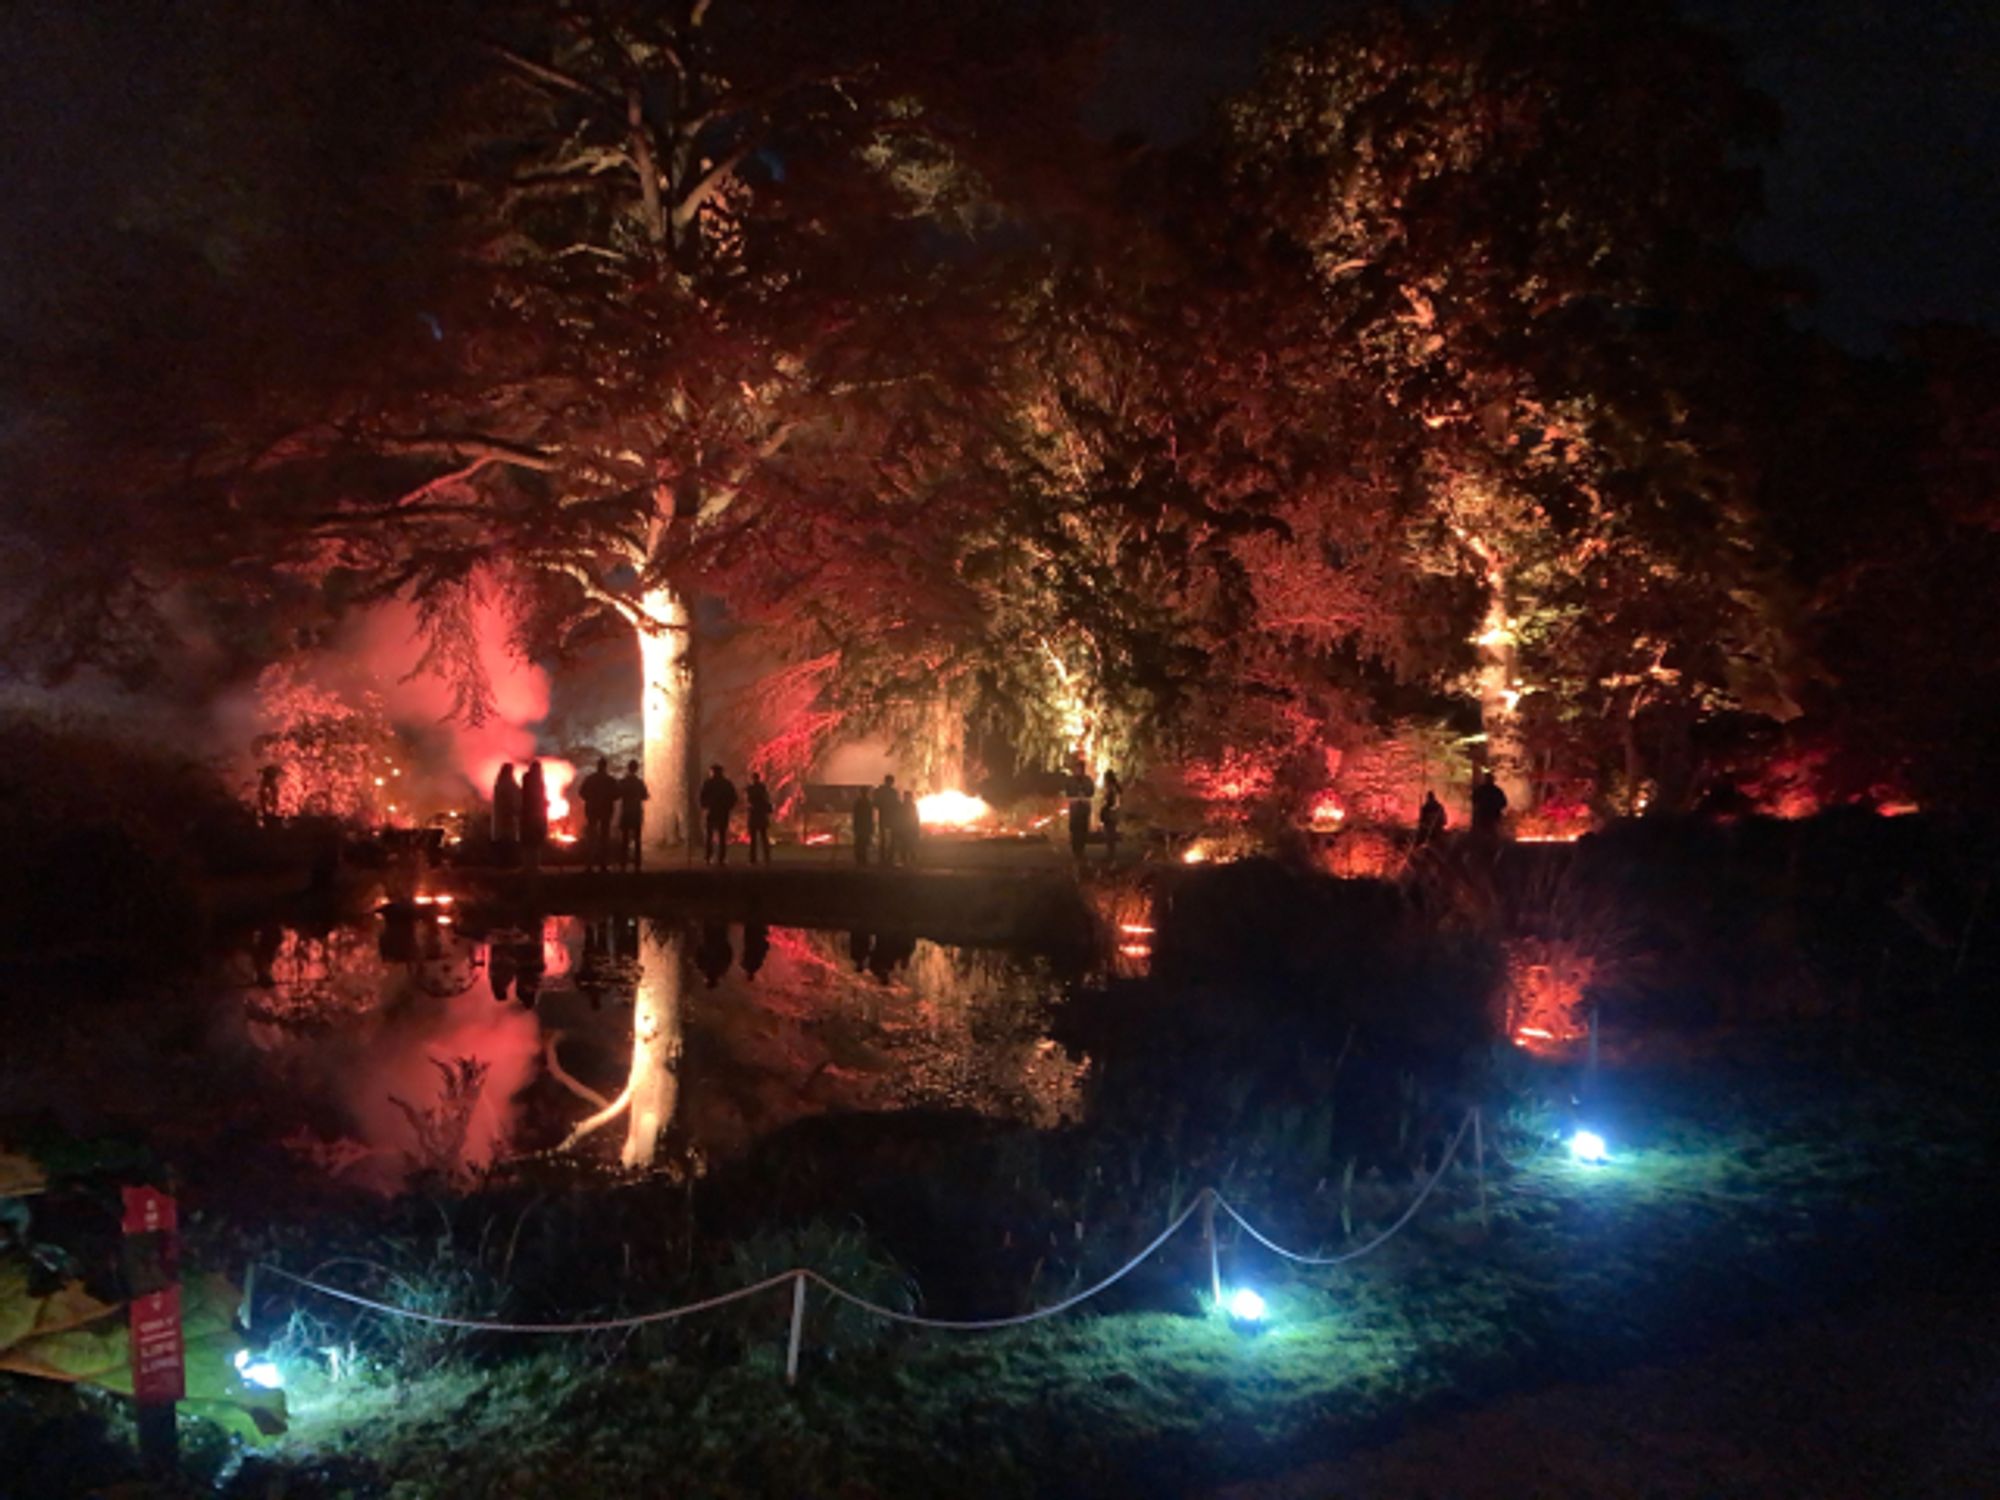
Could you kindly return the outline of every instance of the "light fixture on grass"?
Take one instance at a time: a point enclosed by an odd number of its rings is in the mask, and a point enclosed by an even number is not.
[[[1572,1136],[1570,1142],[1570,1152],[1573,1160],[1586,1165],[1602,1164],[1608,1160],[1608,1152],[1605,1140],[1599,1133],[1585,1129],[1579,1129]]]
[[[284,1381],[282,1373],[276,1363],[266,1359],[254,1359],[249,1349],[238,1349],[233,1358],[233,1364],[239,1375],[247,1384],[273,1390],[283,1389]]]
[[[1238,1288],[1227,1293],[1223,1300],[1223,1305],[1232,1323],[1240,1327],[1258,1327],[1263,1324],[1267,1311],[1264,1299],[1254,1290],[1247,1288]]]

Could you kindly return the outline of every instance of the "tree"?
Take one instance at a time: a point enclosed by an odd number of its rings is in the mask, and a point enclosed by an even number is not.
[[[1725,50],[1654,3],[1608,9],[1587,0],[1477,0],[1423,16],[1384,10],[1276,57],[1261,84],[1227,110],[1222,168],[1234,213],[1228,232],[1262,246],[1267,259],[1311,268],[1323,369],[1360,395],[1335,407],[1321,441],[1340,443],[1349,411],[1388,408],[1358,430],[1369,454],[1423,497],[1404,513],[1404,537],[1431,570],[1471,582],[1479,599],[1472,678],[1490,762],[1525,792],[1524,699],[1544,693],[1566,717],[1635,723],[1643,711],[1702,715],[1724,701],[1775,704],[1779,694],[1744,684],[1783,670],[1761,579],[1772,563],[1748,500],[1746,445],[1720,401],[1718,318],[1769,324],[1769,304],[1728,243],[1756,188],[1730,154],[1768,126],[1762,104],[1739,83]],[[1642,776],[1628,733],[1627,781]]]
[[[420,324],[429,339],[366,382],[310,383],[280,421],[234,423],[190,465],[168,450],[145,487],[200,523],[191,537],[140,520],[133,549],[173,556],[184,570],[316,578],[339,600],[408,591],[422,603],[435,667],[457,677],[463,712],[478,715],[485,694],[469,639],[472,593],[499,582],[516,598],[523,631],[557,639],[610,624],[635,638],[642,666],[644,750],[659,839],[676,837],[692,796],[695,607],[721,581],[747,590],[789,550],[899,524],[926,502],[905,481],[906,458],[931,442],[942,387],[983,380],[975,307],[957,292],[985,225],[1041,171],[1029,122],[1068,119],[1068,34],[1018,7],[823,7],[800,3],[519,3],[446,13],[459,28],[440,121],[411,160],[416,237],[433,246]]]

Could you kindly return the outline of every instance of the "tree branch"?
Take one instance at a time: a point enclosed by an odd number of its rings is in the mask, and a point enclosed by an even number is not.
[[[504,46],[488,42],[487,49],[511,66],[528,77],[550,88],[584,98],[602,106],[613,106],[615,102],[601,91],[573,76],[532,60]]]
[[[676,230],[685,229],[688,225],[753,149],[746,144],[735,149],[711,167],[679,201],[672,210],[672,223]]]

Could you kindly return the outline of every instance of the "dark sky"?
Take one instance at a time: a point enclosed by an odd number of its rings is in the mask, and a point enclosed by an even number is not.
[[[1765,164],[1767,216],[1748,236],[1749,248],[1761,259],[1805,268],[1821,292],[1816,321],[1849,344],[1877,348],[1894,326],[1942,318],[2000,326],[2000,65],[2000,0],[1686,0],[1685,12],[1734,41],[1750,81],[1776,101],[1786,121],[1781,146]],[[1249,82],[1268,39],[1313,31],[1321,18],[1356,8],[1347,0],[1110,0],[1120,36],[1094,124],[1173,140],[1197,130],[1212,97]]]
[[[1787,120],[1782,148],[1766,163],[1769,216],[1748,238],[1760,258],[1806,268],[1820,286],[1820,323],[1850,343],[1878,347],[1894,325],[1948,317],[2000,327],[2000,88],[2000,4],[1993,0],[1685,0],[1691,12],[1735,40],[1751,80],[1775,99]],[[242,75],[269,77],[283,48],[236,25],[225,39],[187,23],[202,11],[258,15],[272,28],[284,6],[185,6],[165,0],[6,0],[0,7],[0,85],[10,106],[0,112],[0,282],[0,311],[18,311],[25,291],[42,279],[59,280],[78,203],[115,198],[125,220],[173,220],[173,198],[142,190],[173,158],[176,142],[158,128],[190,74],[188,53],[225,48]],[[1092,123],[1171,141],[1194,132],[1215,96],[1248,83],[1268,40],[1311,30],[1356,0],[1105,0],[1118,36]],[[250,135],[281,170],[288,159],[282,123],[264,109]],[[202,107],[255,111],[232,89]],[[322,24],[339,5],[304,6]]]

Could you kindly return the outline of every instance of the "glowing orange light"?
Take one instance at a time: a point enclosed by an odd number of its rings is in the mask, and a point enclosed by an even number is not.
[[[1908,816],[1921,812],[1921,805],[1915,802],[1898,800],[1882,802],[1877,806],[1876,811],[1879,816],[1889,818]]]
[[[836,839],[833,834],[825,832],[807,834],[804,842],[811,846],[821,846],[833,843]]]
[[[1182,862],[1191,865],[1206,862],[1210,856],[1200,844],[1189,846],[1181,855]]]
[[[984,800],[955,789],[947,789],[918,798],[917,805],[920,824],[929,827],[964,828],[989,816],[991,810]]]
[[[1152,935],[1155,930],[1152,926],[1139,923],[1127,922],[1120,924],[1120,932],[1132,935]]]
[[[1151,951],[1149,946],[1144,944],[1126,944],[1118,946],[1118,954],[1127,957],[1149,957]]]

